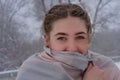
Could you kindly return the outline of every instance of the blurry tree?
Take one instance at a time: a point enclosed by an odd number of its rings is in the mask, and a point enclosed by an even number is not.
[[[115,23],[119,22],[116,20],[119,15],[119,13],[117,9],[116,11],[117,5],[113,5],[115,1],[113,0],[99,0],[95,10],[93,21],[92,25],[94,33],[93,31],[92,39],[92,43],[91,43],[92,45],[91,46],[93,50],[104,54],[109,56],[109,55],[113,54],[114,55],[116,54],[117,56],[118,52],[117,47],[115,47],[116,43],[118,44],[119,42],[116,40],[118,39],[115,35],[115,34],[118,35],[115,33],[119,33],[115,31],[111,31],[110,27],[114,24],[114,26],[115,26],[119,25]],[[115,42],[114,40],[115,38]],[[116,53],[115,51],[116,49]],[[114,54],[113,52],[114,50]]]
[[[30,1],[28,0],[23,0],[25,1],[21,0],[0,0],[0,71],[10,69],[15,68],[15,65],[20,65],[22,62],[19,60],[17,59],[21,56],[18,55],[21,55],[21,46],[22,48],[24,43],[21,41],[20,40],[20,36],[21,36],[19,32],[18,33],[18,28],[17,26],[19,25],[17,21],[16,16],[18,16],[18,14],[24,7],[30,3]],[[24,22],[23,24],[25,24]]]

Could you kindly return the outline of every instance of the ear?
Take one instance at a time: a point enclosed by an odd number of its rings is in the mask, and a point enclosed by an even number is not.
[[[49,36],[45,34],[44,35],[44,42],[46,46],[49,46]]]

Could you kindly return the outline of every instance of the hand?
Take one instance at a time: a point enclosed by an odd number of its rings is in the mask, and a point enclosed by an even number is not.
[[[92,64],[89,64],[87,69],[84,75],[83,80],[105,80],[104,71],[103,70],[96,66],[92,66]]]

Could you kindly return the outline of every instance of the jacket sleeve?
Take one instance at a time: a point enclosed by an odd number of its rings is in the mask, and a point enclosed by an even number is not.
[[[113,80],[120,80],[120,70],[116,65],[113,70],[114,71],[110,71],[115,73],[114,78]]]
[[[96,66],[97,66],[104,70],[105,74],[107,77],[107,79],[105,80],[120,80],[120,70],[115,64],[111,58],[105,56],[98,53],[94,53],[92,52],[94,60],[95,67]]]
[[[39,59],[40,60],[35,59],[31,58],[33,59],[29,59],[23,63],[24,64],[20,67],[16,80],[70,80],[70,79],[67,75],[66,76],[62,70],[59,70],[61,69],[52,63],[43,61]]]

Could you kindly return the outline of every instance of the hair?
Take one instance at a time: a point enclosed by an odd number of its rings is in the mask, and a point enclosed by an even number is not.
[[[60,5],[56,5],[51,8],[46,14],[43,22],[42,31],[44,33],[48,36],[50,36],[50,33],[52,29],[52,25],[54,21],[55,23],[55,21],[60,19],[67,18],[69,16],[73,17],[77,17],[85,21],[85,23],[88,35],[89,34],[91,34],[92,30],[90,19],[89,15],[87,13],[81,6],[74,4],[58,4]]]

